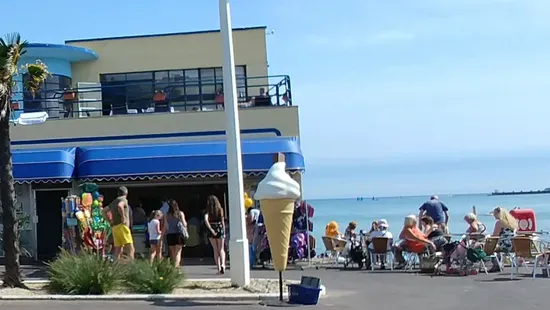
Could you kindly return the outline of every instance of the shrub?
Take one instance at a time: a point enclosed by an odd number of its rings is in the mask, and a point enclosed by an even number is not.
[[[54,293],[74,295],[99,295],[109,293],[116,287],[123,275],[124,270],[119,264],[110,262],[96,254],[91,253],[87,251],[82,251],[76,255],[63,250],[58,258],[49,264],[48,276],[50,281],[48,289]]]
[[[133,263],[126,265],[125,279],[123,281],[124,285],[128,290],[129,292],[141,294],[170,294],[177,286],[181,284],[184,279],[184,275],[180,273],[179,268],[174,267],[172,263],[168,260],[164,260],[160,262],[156,261],[151,265],[146,260],[138,260]]]

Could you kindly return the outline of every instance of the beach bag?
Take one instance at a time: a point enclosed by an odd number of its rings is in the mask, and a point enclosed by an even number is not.
[[[178,217],[177,230],[178,234],[179,234],[183,244],[184,245],[186,244],[189,237],[189,234],[183,223],[183,221],[179,218]]]
[[[481,261],[485,259],[487,255],[486,254],[481,248],[469,248],[467,251],[467,259],[472,262],[475,263]]]

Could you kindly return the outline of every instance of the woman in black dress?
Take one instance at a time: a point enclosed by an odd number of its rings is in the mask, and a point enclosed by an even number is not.
[[[208,231],[208,237],[214,251],[214,258],[220,274],[224,274],[225,268],[225,252],[224,248],[225,240],[225,232],[224,211],[217,197],[211,194],[207,199],[206,211],[204,217],[204,221]]]

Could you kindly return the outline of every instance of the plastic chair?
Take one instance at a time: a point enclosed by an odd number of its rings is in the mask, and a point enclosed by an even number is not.
[[[390,270],[393,270],[394,265],[394,261],[393,252],[391,251],[391,247],[392,239],[384,237],[376,237],[371,239],[372,249],[369,249],[369,253],[371,254],[371,270],[374,270],[374,263],[378,257],[381,261],[386,260],[390,265]]]

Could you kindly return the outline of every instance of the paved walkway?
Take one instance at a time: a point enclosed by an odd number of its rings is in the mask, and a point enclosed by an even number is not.
[[[215,266],[201,265],[194,265],[190,266],[185,266],[181,268],[186,274],[187,278],[194,279],[221,278],[230,278],[230,274],[229,269],[225,275],[217,275]],[[47,266],[31,266],[27,265],[21,267],[25,279],[30,280],[39,280],[47,278]],[[254,269],[252,272],[252,276],[258,278],[274,278],[279,276],[272,270],[260,269]],[[288,275],[296,276],[299,280],[300,275],[296,272],[300,269],[297,266],[295,271],[293,267],[289,267]],[[0,276],[5,272],[5,266],[0,266]],[[315,270],[314,268],[309,270]]]
[[[368,304],[368,309],[405,309],[414,310],[418,309],[461,310],[465,308],[511,310],[541,309],[547,306],[547,293],[550,279],[542,278],[533,280],[529,277],[521,277],[517,280],[511,281],[508,274],[487,275],[483,274],[466,277],[435,277],[401,272],[361,271],[314,269],[307,269],[303,271],[292,270],[285,272],[285,278],[298,279],[303,275],[319,276],[327,287],[328,296],[322,299],[318,309],[365,309]],[[236,303],[151,302],[125,302],[107,303],[81,302],[77,303],[65,302],[0,302],[0,308],[23,310],[39,304],[42,310],[97,309],[141,310],[146,309],[168,309],[176,307],[186,307],[190,309],[206,309],[223,307],[228,310],[257,309],[262,308],[256,302]],[[189,278],[212,278],[215,271],[212,267],[200,266],[186,267]],[[267,270],[252,271],[252,277],[277,277],[276,272]]]

